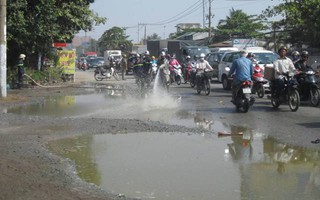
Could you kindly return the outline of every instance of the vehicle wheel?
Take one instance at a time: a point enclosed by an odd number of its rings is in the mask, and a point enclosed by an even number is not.
[[[290,91],[288,101],[289,106],[290,110],[294,112],[297,111],[300,105],[300,97],[298,92],[295,88],[294,90]]]
[[[274,108],[278,108],[280,106],[280,102],[279,98],[277,98],[271,97],[271,103]]]
[[[190,80],[190,85],[193,89],[195,86],[194,81],[192,80]]]
[[[210,89],[211,91],[210,87],[210,83],[208,79],[205,81],[205,94],[208,95],[210,94]]]
[[[120,79],[120,78],[117,72],[114,72],[113,77],[114,75],[114,77],[118,82]]]
[[[176,77],[177,85],[180,85],[181,83],[181,77],[179,76]]]
[[[259,98],[263,98],[265,94],[265,90],[262,84],[259,84],[257,90],[257,94]]]
[[[222,79],[222,85],[224,90],[230,90],[231,88],[231,83],[228,79],[227,76],[224,75]]]
[[[317,107],[319,105],[320,101],[320,93],[318,88],[314,87],[313,86],[310,90],[310,102],[312,106]]]
[[[102,81],[103,79],[103,78],[100,73],[94,73],[94,77],[96,81]]]
[[[200,94],[201,92],[201,87],[198,83],[196,86],[197,93]]]

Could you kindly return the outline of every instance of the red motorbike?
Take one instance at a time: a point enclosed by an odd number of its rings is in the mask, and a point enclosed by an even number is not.
[[[252,86],[252,93],[257,95],[259,98],[263,98],[265,94],[265,88],[268,88],[268,80],[264,78],[261,67],[257,64],[256,65],[254,68],[254,72],[252,76],[253,85]]]

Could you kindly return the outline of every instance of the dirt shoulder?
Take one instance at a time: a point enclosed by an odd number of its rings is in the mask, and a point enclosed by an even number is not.
[[[56,156],[46,148],[46,144],[52,140],[78,135],[102,133],[110,133],[146,131],[155,131],[159,132],[174,131],[196,132],[196,130],[183,127],[166,125],[159,122],[144,122],[136,120],[120,119],[100,119],[92,118],[88,119],[58,118],[33,116],[12,114],[6,112],[7,108],[15,106],[26,105],[41,102],[48,96],[65,95],[74,95],[88,93],[82,86],[86,84],[85,79],[80,77],[80,81],[60,87],[49,87],[45,88],[39,87],[27,88],[20,90],[9,90],[6,98],[0,98],[0,153],[0,198],[5,200],[28,199],[50,199],[54,200],[59,199],[81,199],[85,200],[106,199],[126,199],[116,195],[110,194],[96,186],[85,182],[77,177],[74,163],[70,160]],[[82,73],[83,77],[88,75]]]

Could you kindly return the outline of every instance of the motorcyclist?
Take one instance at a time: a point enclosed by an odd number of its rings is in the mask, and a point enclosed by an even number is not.
[[[159,56],[158,61],[157,59],[157,63],[158,69],[163,63],[164,65],[165,59],[165,53],[166,52],[162,51]]]
[[[293,51],[291,55],[292,55],[292,60],[294,64],[300,60],[300,53],[297,51]]]
[[[188,80],[190,78],[189,75],[188,70],[191,70],[188,68],[191,64],[191,57],[188,55],[187,55],[184,62],[182,66],[183,76],[185,80]]]
[[[232,66],[228,74],[229,77],[233,75],[234,72],[235,74],[235,75],[233,79],[232,94],[232,98],[231,102],[235,103],[235,98],[238,90],[242,82],[247,80],[251,81],[251,79],[253,72],[253,68],[252,61],[246,57],[248,54],[249,53],[245,50],[243,50],[239,53],[241,53],[240,58],[237,59],[233,61]]]
[[[296,70],[293,63],[291,59],[286,56],[287,52],[287,48],[283,46],[281,46],[278,52],[280,57],[276,60],[274,61],[273,66],[274,64],[275,74],[274,72],[275,77],[276,89],[276,94],[278,98],[280,95],[281,90],[285,87],[285,83],[283,77],[283,75],[290,72],[295,73]]]
[[[255,55],[254,53],[248,53],[247,58],[251,60],[254,65],[256,62],[257,62],[255,58],[254,59]]]
[[[301,54],[301,59],[298,60],[294,65],[296,69],[296,70],[301,71],[305,71],[311,69],[309,70],[314,70],[308,65],[307,64],[309,56],[309,55],[308,51],[302,51]]]
[[[199,62],[197,62],[196,67],[197,72],[196,75],[196,80],[198,84],[203,77],[204,79],[205,72],[209,72],[214,70],[213,69],[208,62],[208,61],[205,60],[205,54],[203,53],[201,53]]]
[[[136,77],[136,81],[138,81],[138,77],[139,78],[143,77],[143,71],[144,73],[143,66],[143,60],[142,62],[139,54],[136,54],[136,56],[133,66],[133,70]]]

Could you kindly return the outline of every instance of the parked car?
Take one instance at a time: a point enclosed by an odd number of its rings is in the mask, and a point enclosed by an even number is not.
[[[88,61],[88,66],[89,70],[91,68],[101,67],[104,66],[104,58],[102,57],[96,57],[94,58],[93,58],[89,60]]]
[[[232,52],[227,52],[222,56],[221,61],[218,66],[218,81],[222,83],[223,89],[227,90],[231,89],[232,81],[232,79],[228,78],[228,72],[226,68],[230,69],[234,60],[240,57],[240,51],[234,51]],[[255,57],[254,57],[257,62],[257,64],[261,67],[264,72],[264,67],[273,67],[273,63],[274,61],[278,56],[278,55],[271,51],[266,50],[258,48],[256,49],[248,50],[249,53],[251,53],[255,54]]]

